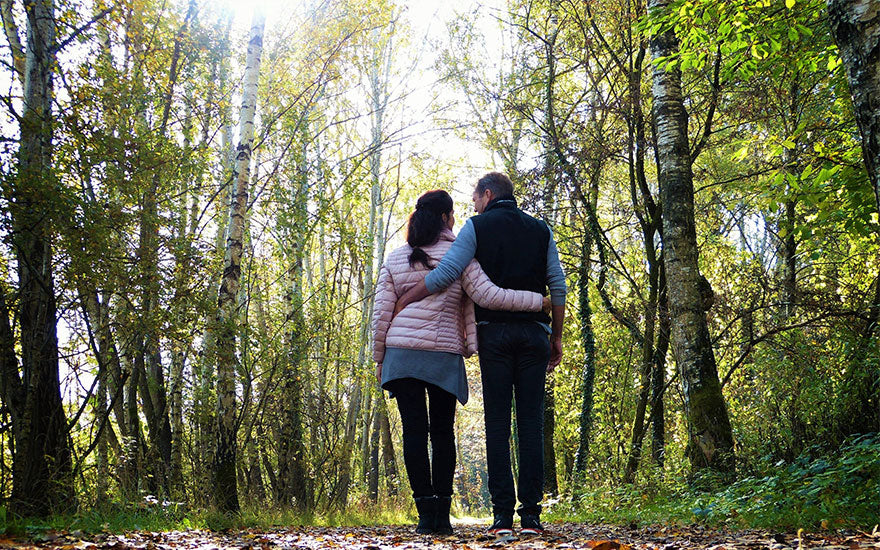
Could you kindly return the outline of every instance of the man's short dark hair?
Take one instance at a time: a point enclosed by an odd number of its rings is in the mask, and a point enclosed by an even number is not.
[[[513,184],[509,177],[505,174],[498,172],[489,172],[478,180],[476,188],[477,193],[482,194],[488,189],[492,192],[493,196],[497,199],[504,199],[513,198]]]

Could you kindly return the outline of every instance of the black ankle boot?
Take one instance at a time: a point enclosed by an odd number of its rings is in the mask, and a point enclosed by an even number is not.
[[[436,521],[434,527],[434,534],[449,535],[453,534],[453,530],[450,519],[451,496],[437,496],[437,502]]]
[[[419,517],[419,521],[416,529],[416,533],[421,534],[430,534],[434,532],[434,527],[437,510],[437,498],[434,496],[428,496],[424,497],[418,497],[414,498]]]

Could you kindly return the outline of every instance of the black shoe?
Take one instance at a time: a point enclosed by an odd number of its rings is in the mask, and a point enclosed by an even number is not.
[[[508,535],[513,532],[513,518],[512,514],[504,513],[494,513],[494,522],[489,528],[489,533],[497,536]]]
[[[436,518],[433,533],[440,535],[453,535],[453,529],[450,520],[451,496],[436,496],[437,503]]]
[[[521,516],[521,529],[520,531],[522,534],[539,535],[543,533],[544,529],[539,519],[539,515],[528,514]]]
[[[433,496],[419,497],[414,498],[419,517],[419,522],[416,528],[416,533],[421,534],[430,534],[434,532],[434,525],[436,520],[437,504],[437,498]]]

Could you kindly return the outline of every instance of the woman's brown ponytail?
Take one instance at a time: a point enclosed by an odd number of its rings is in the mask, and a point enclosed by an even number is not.
[[[429,257],[421,247],[430,245],[436,242],[445,225],[442,214],[450,214],[453,209],[453,202],[451,197],[445,190],[433,190],[422,194],[417,201],[415,210],[410,214],[407,229],[407,242],[413,249],[408,259],[410,266],[414,267],[416,263],[422,263],[426,268],[433,269],[429,262]]]

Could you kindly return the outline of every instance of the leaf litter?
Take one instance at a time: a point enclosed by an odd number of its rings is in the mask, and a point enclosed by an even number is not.
[[[514,534],[501,537],[486,534],[486,525],[468,524],[455,525],[455,534],[447,536],[417,535],[411,526],[355,527],[300,527],[214,531],[192,530],[161,532],[134,531],[123,534],[85,534],[81,532],[49,532],[27,539],[0,539],[0,549],[25,550],[59,549],[66,550],[307,550],[329,549],[350,550],[416,550],[435,548],[450,550],[517,549],[629,550],[836,550],[880,549],[880,532],[875,528],[871,533],[845,530],[815,533],[789,533],[760,530],[729,531],[697,526],[656,526],[643,528],[572,523],[546,523],[546,531],[540,536]]]

